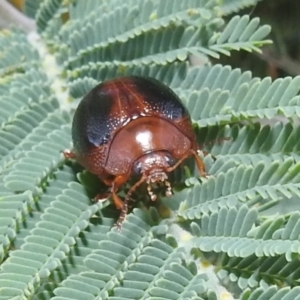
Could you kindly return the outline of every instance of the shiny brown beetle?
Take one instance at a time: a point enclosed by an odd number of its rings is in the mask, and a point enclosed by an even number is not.
[[[172,196],[172,191],[167,174],[179,166],[189,155],[194,157],[201,176],[206,176],[204,163],[197,154],[198,147],[196,143],[196,139],[188,112],[176,94],[169,88],[155,79],[132,76],[118,78],[101,83],[92,89],[81,101],[75,113],[72,126],[72,136],[74,148],[73,152],[65,152],[65,156],[74,158],[90,172],[97,175],[108,187],[115,206],[122,211],[116,226],[120,227],[127,213],[130,196],[138,186],[145,182],[147,183],[147,190],[151,200],[155,201],[157,197],[153,192],[151,187],[152,183],[164,183],[166,187],[166,196]],[[134,175],[139,175],[140,178],[129,190],[123,202],[117,194],[118,189]]]

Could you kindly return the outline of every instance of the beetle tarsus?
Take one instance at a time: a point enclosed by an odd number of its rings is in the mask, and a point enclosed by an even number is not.
[[[111,194],[111,193],[109,190],[103,193],[99,194],[97,194],[92,200],[95,202],[99,201],[97,202],[105,201]]]
[[[219,145],[225,141],[228,141],[232,139],[231,137],[221,137],[223,138],[219,138],[208,141],[202,144],[201,143],[201,147],[205,146],[209,146],[214,144],[218,144]]]
[[[204,156],[206,156],[210,154],[214,161],[216,161],[217,158],[208,152],[201,149],[203,146],[207,146],[215,144],[218,144],[219,145],[225,141],[229,141],[233,138],[229,137],[223,137],[221,138],[215,139],[204,143],[198,146],[198,151],[201,151],[202,152]]]
[[[72,159],[76,158],[75,152],[74,154],[71,150],[65,149],[67,150],[62,151],[63,154],[65,159]]]
[[[122,225],[125,219],[128,212],[128,203],[130,199],[129,197],[126,197],[123,203],[122,209],[119,217],[116,223],[115,222],[115,227],[116,227],[118,232],[120,232],[122,227]]]

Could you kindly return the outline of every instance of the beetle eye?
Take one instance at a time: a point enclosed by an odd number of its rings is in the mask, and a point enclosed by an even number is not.
[[[171,168],[176,162],[176,158],[175,160],[170,154],[166,154],[165,157],[166,161]]]
[[[137,162],[139,163],[135,163],[133,169],[133,173],[136,175],[140,175],[141,173],[141,162]]]

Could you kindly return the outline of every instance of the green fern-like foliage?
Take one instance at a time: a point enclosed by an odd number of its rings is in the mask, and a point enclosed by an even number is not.
[[[300,299],[300,211],[300,152],[298,119],[300,114],[300,77],[272,80],[268,78],[253,78],[251,72],[211,63],[223,55],[233,55],[237,51],[259,52],[261,47],[268,42],[269,26],[248,15],[229,15],[244,8],[254,6],[259,0],[122,0],[26,0],[23,11],[36,21],[37,32],[26,34],[16,29],[0,31],[0,295],[0,299],[62,300],[189,299],[293,300]],[[138,201],[128,215],[120,233],[113,226],[119,213],[109,201],[96,203],[91,200],[102,184],[73,161],[65,161],[61,151],[72,147],[70,132],[73,111],[81,98],[98,82],[124,75],[152,76],[170,86],[180,97],[190,112],[199,144],[209,154],[204,159],[209,178],[200,178],[191,160],[171,175],[175,195],[168,200],[161,196],[154,207],[150,205],[145,191],[141,190],[134,194]],[[191,57],[201,62],[191,66]],[[224,139],[221,143],[211,141]]]

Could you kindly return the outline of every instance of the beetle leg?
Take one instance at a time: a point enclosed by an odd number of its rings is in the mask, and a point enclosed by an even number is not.
[[[109,190],[105,191],[104,193],[98,194],[93,198],[93,201],[101,201],[105,200],[111,195],[111,191]]]
[[[108,198],[111,194],[111,197],[117,209],[122,209],[123,207],[123,202],[119,196],[117,195],[117,191],[120,186],[127,181],[128,177],[129,176],[123,175],[119,176],[118,176],[112,179],[108,178],[100,178],[104,183],[106,185],[109,187],[109,190],[106,192],[102,194],[97,195],[94,199],[95,200],[101,200],[105,198]]]
[[[201,147],[215,144],[219,144],[219,145],[225,141],[229,141],[232,139],[229,137],[222,137],[224,138],[220,138],[209,141],[204,143],[199,146],[198,149],[199,150],[203,153],[204,156],[206,156],[210,153],[201,149],[200,150],[200,146],[202,146]],[[212,155],[211,156],[215,162],[216,158],[216,157]]]
[[[219,145],[225,141],[227,141],[231,140],[231,137],[221,137],[223,138],[219,138],[209,141],[205,142],[202,144],[200,145],[203,146],[207,146],[215,144],[219,144]]]
[[[128,211],[128,205],[129,197],[127,200],[127,197],[123,203],[123,205],[122,210],[118,219],[116,223],[115,222],[115,226],[116,226],[118,231],[120,232],[121,230],[122,224],[124,221]]]
[[[125,200],[130,199],[131,194],[135,191],[137,187],[147,180],[147,176],[145,175],[143,175],[140,179],[140,180],[135,183],[129,190],[127,193]]]
[[[176,165],[173,165],[173,166],[166,169],[167,172],[171,172],[177,168],[184,160],[188,158],[189,155],[190,157],[190,153],[189,153],[185,155],[174,164]]]
[[[167,172],[171,172],[175,169],[187,158],[192,154],[194,157],[196,161],[197,167],[201,177],[207,177],[207,175],[205,171],[205,166],[202,160],[198,155],[196,151],[192,150],[190,150],[190,152],[185,155],[180,159],[177,161],[175,165],[167,169]]]
[[[205,166],[202,160],[198,155],[196,151],[192,150],[191,151],[191,152],[194,156],[200,176],[205,177],[207,177],[207,175],[205,171]]]
[[[112,183],[111,187],[112,199],[115,205],[118,209],[122,209],[123,207],[124,202],[121,199],[117,194],[117,191],[120,186],[127,181],[128,177],[129,176],[123,175],[115,177]]]
[[[132,194],[137,187],[145,181],[146,181],[147,177],[146,176],[142,176],[140,180],[133,185],[129,190],[125,198],[124,202],[122,202],[121,212],[119,217],[115,225],[116,226],[118,231],[120,231],[122,226],[123,221],[124,221],[126,216],[128,212],[128,202],[129,204],[131,194]],[[115,198],[114,200],[114,201],[116,205]],[[113,198],[114,196],[114,194],[112,194]],[[115,195],[116,196],[120,199],[116,194]]]
[[[96,195],[93,200],[95,201],[99,201],[104,200],[110,196],[111,196],[115,206],[116,206],[117,209],[122,209],[123,207],[123,202],[119,196],[117,194],[117,189],[112,186],[107,192],[100,194]]]
[[[206,156],[210,154],[209,152],[199,149],[198,151],[201,151],[203,154],[203,156]]]
[[[116,191],[112,191],[112,199],[117,209],[122,209],[123,207],[123,205],[124,203],[116,193]]]

